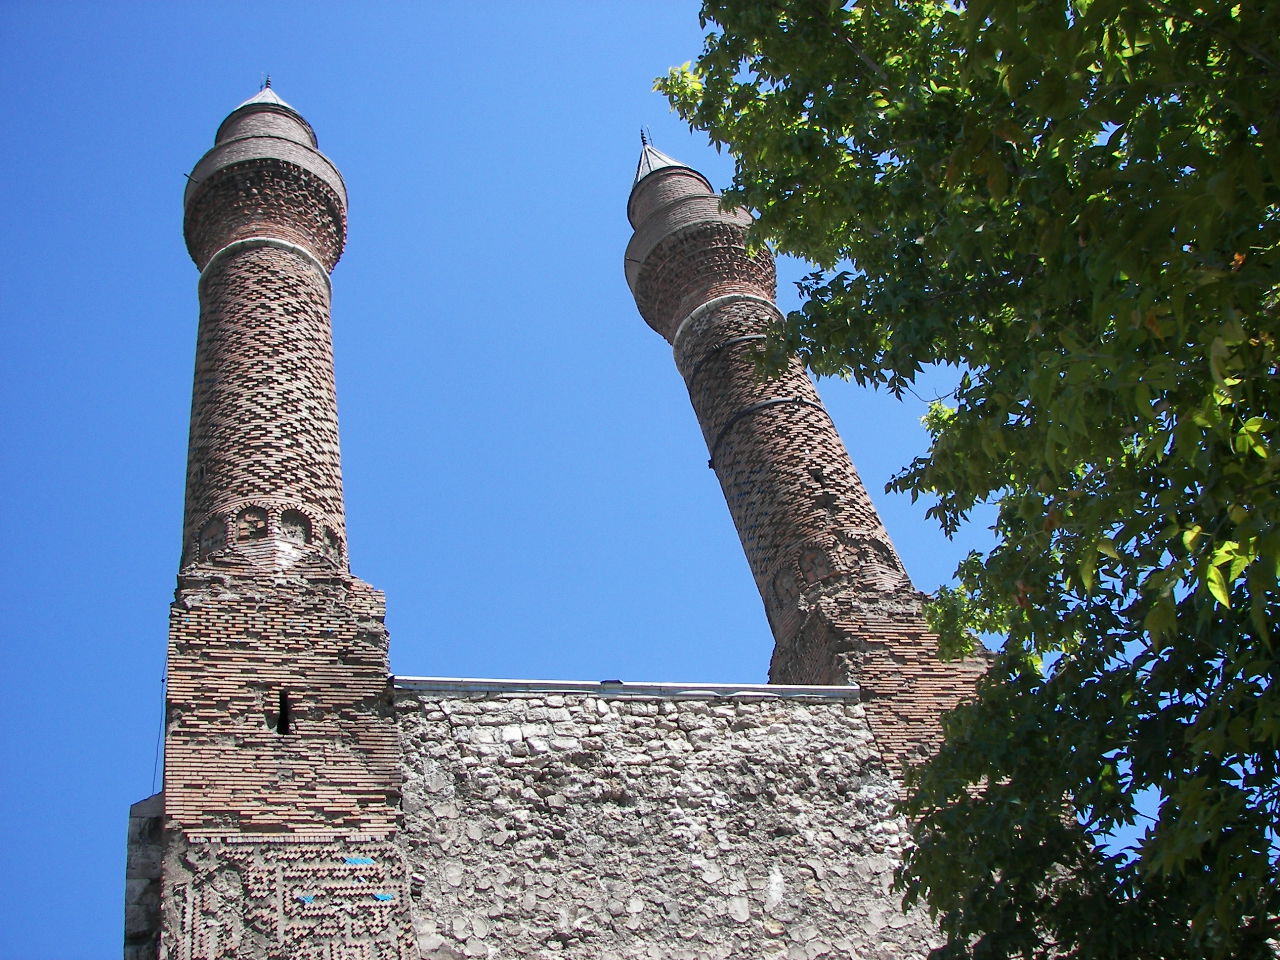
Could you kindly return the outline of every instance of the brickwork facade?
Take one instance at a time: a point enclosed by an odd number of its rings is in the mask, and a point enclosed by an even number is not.
[[[176,836],[169,843],[164,864],[166,885],[163,907],[166,960],[418,960],[408,913],[408,888],[401,851],[392,843],[362,838],[313,838],[303,834],[272,838],[229,836],[218,838]]]
[[[327,274],[297,250],[242,240],[236,249],[217,258],[203,273],[188,470],[184,560],[206,560],[226,549],[274,554],[263,560],[295,561],[316,550],[341,566],[345,557],[345,533]]]
[[[723,210],[705,178],[647,147],[627,209],[635,232],[626,254],[626,274],[643,318],[670,343],[686,386],[776,640],[770,680],[781,683],[860,684],[869,697],[868,716],[892,769],[900,775],[905,763],[925,755],[940,736],[938,716],[971,691],[979,669],[976,664],[942,664],[922,616],[920,600],[833,424],[804,368],[794,360],[778,378],[762,383],[756,375],[753,349],[782,317],[776,305],[774,263],[767,251],[750,252],[746,239],[752,218],[743,210]]]
[[[191,255],[202,272],[199,287],[201,305],[191,423],[182,563],[204,560],[229,547],[272,566],[288,565],[310,553],[324,554],[336,565],[345,566],[346,552],[330,317],[329,272],[340,256],[345,236],[345,191],[307,168],[331,164],[309,144],[256,132],[255,117],[304,139],[313,138],[303,120],[288,125],[279,112],[240,108],[238,122],[224,125],[214,149],[199,162],[187,192],[184,230]]]
[[[398,749],[389,707],[387,647],[382,594],[352,577],[261,579],[223,574],[198,566],[184,574],[171,615],[165,777],[165,813],[189,835],[240,833],[368,834],[385,837],[394,831],[398,799]]]

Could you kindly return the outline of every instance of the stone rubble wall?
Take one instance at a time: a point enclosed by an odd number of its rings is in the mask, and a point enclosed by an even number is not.
[[[793,637],[776,645],[770,668],[771,683],[856,683],[862,692],[871,729],[891,774],[900,781],[908,768],[925,761],[935,753],[943,739],[941,716],[973,695],[978,681],[991,660],[985,654],[961,661],[941,661],[938,656],[938,638],[928,627],[917,598],[900,594],[867,595],[838,582],[830,588],[806,595],[803,621]]]
[[[403,824],[397,839],[408,865],[412,911],[420,955],[435,960],[469,957],[590,958],[594,960],[816,960],[820,958],[924,957],[937,939],[925,916],[901,913],[890,882],[908,831],[892,809],[898,790],[880,757],[855,689],[829,697],[791,698],[776,695],[724,698],[401,688],[395,694],[403,762]]]

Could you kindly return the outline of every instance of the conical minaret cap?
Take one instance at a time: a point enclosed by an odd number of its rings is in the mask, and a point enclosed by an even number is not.
[[[235,107],[222,122],[216,133],[214,146],[203,156],[189,176],[183,205],[190,211],[204,184],[229,167],[266,160],[285,163],[318,178],[331,188],[344,212],[346,205],[345,184],[335,165],[318,150],[315,133],[305,118],[269,86],[265,87]]]
[[[659,169],[667,167],[686,167],[686,165],[676,160],[644,140],[642,144],[642,153],[638,163],[633,183],[638,183],[647,175]]]
[[[277,94],[269,84],[264,86],[255,94],[241,103],[236,109],[256,103],[269,103],[284,107],[291,110],[294,109]]]
[[[304,117],[267,85],[241,103],[224,119],[215,136],[215,144],[246,136],[271,135],[301,143],[314,149],[318,144],[314,131]]]
[[[652,211],[678,196],[691,195],[713,195],[714,191],[706,177],[691,167],[673,158],[649,143],[646,137],[642,137],[642,149],[628,203],[628,218],[633,227],[637,227]]]

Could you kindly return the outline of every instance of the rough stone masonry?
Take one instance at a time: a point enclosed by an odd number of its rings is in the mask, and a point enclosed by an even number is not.
[[[897,788],[875,744],[856,687],[681,686],[484,683],[399,680],[395,698],[403,747],[404,825],[398,841],[410,865],[416,939],[422,957],[559,957],[586,960],[789,960],[920,957],[932,946],[932,929],[923,915],[904,915],[889,887],[907,829],[893,811]]]
[[[769,685],[675,685],[391,678],[381,593],[351,575],[348,565],[329,313],[329,275],[346,241],[346,188],[305,119],[267,87],[231,112],[190,177],[184,234],[202,276],[181,566],[170,620],[164,790],[130,809],[125,960],[457,960],[470,957],[605,960],[728,960],[923,957],[937,939],[925,916],[903,913],[889,885],[908,832],[894,810],[903,767],[937,743],[939,714],[970,690],[976,666],[939,664],[915,592],[815,388],[798,364],[773,383],[756,379],[751,351],[777,317],[773,257],[747,248],[748,213],[724,209],[703,176],[645,144],[627,211],[636,229],[626,267],[642,315],[672,344],[777,642]]]

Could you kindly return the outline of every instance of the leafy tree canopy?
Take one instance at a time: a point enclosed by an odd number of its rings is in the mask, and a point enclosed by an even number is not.
[[[939,591],[931,613],[949,651],[961,653],[977,632],[999,631],[1007,640],[976,701],[948,717],[946,746],[911,779],[907,812],[918,820],[919,844],[899,876],[908,896],[938,913],[952,957],[1264,957],[1276,932],[1280,691],[1276,690],[1280,547],[1280,394],[1276,345],[1280,283],[1280,3],[1177,0],[864,0],[704,0],[705,53],[658,83],[684,118],[738,158],[729,201],[756,210],[760,239],[817,264],[771,350],[797,352],[813,370],[903,391],[927,364],[955,365],[960,386],[925,418],[933,442],[890,486],[937,500],[930,512],[951,532],[978,502],[998,503],[995,547],[962,563],[956,588]],[[1127,828],[1139,838],[1123,850],[1096,843]]]

